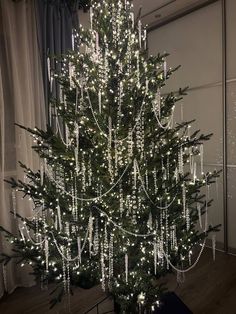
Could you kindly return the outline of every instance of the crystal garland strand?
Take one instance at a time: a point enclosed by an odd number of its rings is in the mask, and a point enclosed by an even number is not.
[[[156,111],[157,115],[159,118],[160,120],[161,116],[161,97],[160,88],[158,87],[156,94],[155,100],[155,104],[154,108]]]
[[[166,243],[166,247],[165,250],[167,257],[169,253],[169,244],[168,246],[169,242],[169,224],[168,213],[168,209],[166,209],[165,212],[165,223],[166,221],[165,225],[166,239],[165,238]],[[167,261],[167,269],[169,269],[169,265]]]
[[[182,200],[183,214],[184,219],[186,216],[186,191],[185,182],[183,182],[182,191]]]
[[[190,215],[189,208],[187,205],[186,212],[186,226],[188,232],[190,229]]]
[[[109,122],[108,120],[109,130],[108,146],[107,150],[108,160],[108,169],[111,179],[112,184],[114,181],[113,171],[112,162],[112,157],[111,153],[112,145],[112,120],[110,116],[109,117]]]
[[[63,277],[62,275],[63,279],[63,282],[64,292],[67,293],[67,281],[66,266],[66,261],[64,257],[62,257],[62,265]],[[65,247],[63,245],[62,250],[64,256],[65,251]]]
[[[113,276],[113,244],[114,246],[113,240],[113,236],[112,233],[110,237],[109,248],[109,281],[108,285],[111,290],[111,280]]]
[[[158,260],[160,260],[161,265],[163,266],[164,261],[163,257],[164,245],[164,232],[163,228],[164,230],[163,221],[163,214],[161,211],[160,216],[160,226],[161,234],[159,243],[159,247]]]
[[[75,210],[75,197],[74,199],[75,194],[75,190],[74,186],[72,186],[71,191],[72,195],[73,195],[72,199],[72,203],[71,208],[73,218],[74,220],[76,215]]]
[[[98,223],[98,219],[96,219],[95,232],[94,236],[93,249],[94,247],[93,252],[94,253],[92,254],[97,255],[99,251],[99,234]]]
[[[154,256],[154,273],[156,276],[157,272],[157,243],[155,238],[154,242],[154,246],[153,250]]]
[[[74,217],[75,221],[78,221],[78,205],[77,190],[77,181],[75,177],[74,193]]]
[[[184,172],[184,168],[183,164],[184,166],[183,157],[183,149],[181,145],[178,155],[178,170],[179,174],[183,175]]]
[[[76,141],[76,145],[74,150],[75,158],[75,166],[76,174],[78,175],[80,169],[79,168],[79,161],[78,159],[79,155],[78,157],[79,149],[79,128],[78,123],[75,123],[75,131]]]
[[[129,128],[128,137],[128,156],[129,160],[132,159],[133,153],[133,141],[132,130],[133,129]]]
[[[82,184],[81,191],[84,192],[86,191],[86,168],[84,159],[84,155],[82,158],[81,166],[82,176]]]
[[[101,262],[101,273],[102,277],[101,280],[102,286],[102,290],[104,291],[106,290],[105,277],[106,276],[105,271],[105,266],[104,253],[104,249],[102,241],[101,243],[101,258],[100,256]]]
[[[107,253],[109,246],[108,238],[107,227],[105,223],[104,234],[104,253]]]
[[[153,173],[154,185],[154,189],[156,195],[158,191],[157,182],[157,170],[155,166]]]
[[[120,213],[120,215],[121,217],[124,210],[124,202],[123,191],[122,184],[120,181],[119,188],[119,205],[120,203],[119,207]]]
[[[123,83],[124,82],[120,81],[119,90],[119,96],[118,105],[117,120],[117,129],[119,129],[121,121],[122,114],[122,110],[123,96]]]
[[[140,57],[138,49],[135,54],[137,59],[137,68],[136,72],[137,78],[137,87],[139,90],[141,86],[140,81]]]
[[[115,167],[114,176],[117,177],[118,175],[118,170],[119,156],[118,145],[116,133],[116,129],[114,132],[114,148],[115,154],[114,152],[115,156],[115,164],[114,169]]]
[[[148,170],[146,170],[145,173],[145,180],[146,190],[150,189],[149,188],[149,183]]]
[[[69,262],[71,258],[71,255],[70,248],[67,248],[67,259],[66,268],[66,272],[67,280],[66,278],[67,284],[67,292],[69,299],[69,308],[70,306],[70,262]]]
[[[91,188],[92,184],[92,179],[93,175],[92,166],[91,159],[90,157],[88,168],[88,186],[90,186]]]

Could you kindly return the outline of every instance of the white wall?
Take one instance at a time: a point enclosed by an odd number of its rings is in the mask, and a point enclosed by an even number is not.
[[[222,169],[222,156],[223,152],[222,139],[223,134],[222,103],[222,53],[221,10],[221,1],[215,3],[203,8],[150,32],[149,37],[149,50],[150,54],[154,54],[165,51],[169,53],[168,61],[170,68],[180,64],[181,67],[168,82],[166,90],[176,90],[180,87],[189,86],[190,90],[188,96],[184,98],[183,102],[184,114],[184,120],[196,119],[192,129],[200,129],[204,133],[214,133],[214,137],[204,147],[205,153],[204,162],[206,170]],[[215,186],[211,187],[210,194],[215,200],[213,205],[210,210],[210,217],[209,222],[215,225],[221,223],[223,226],[223,217],[222,176],[218,183],[218,193]],[[222,226],[220,233],[217,233],[217,241],[223,242],[224,227]],[[176,120],[180,119],[180,107],[177,113]]]

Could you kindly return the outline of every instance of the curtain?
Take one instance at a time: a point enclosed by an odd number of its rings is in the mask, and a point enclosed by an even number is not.
[[[50,86],[48,76],[48,56],[52,57],[55,55],[62,55],[72,48],[72,35],[73,29],[78,29],[78,16],[79,0],[67,1],[69,0],[36,0],[36,9],[38,30],[38,34],[43,72],[43,76],[45,95],[45,101],[48,115],[47,116],[47,120],[50,111],[49,102],[51,96],[55,97],[59,96],[59,90],[54,81],[51,87]],[[51,57],[50,65],[51,69],[56,69],[60,72],[60,63],[56,64]]]
[[[24,174],[17,161],[19,160],[34,170],[39,169],[39,163],[38,156],[31,150],[32,138],[25,131],[14,125],[15,122],[25,126],[33,128],[36,126],[43,129],[45,128],[45,107],[43,81],[41,61],[39,51],[36,19],[35,12],[35,0],[23,1],[1,0],[0,5],[0,115],[0,206],[0,225],[12,232],[16,232],[18,222],[9,213],[13,206],[13,201],[11,191],[8,185],[3,180],[12,177],[19,179],[24,180]],[[5,292],[10,293],[18,286],[30,286],[34,283],[33,278],[28,275],[29,269],[18,266],[11,262],[5,266],[0,265],[0,298]],[[32,215],[33,204],[27,199],[22,200],[20,195],[16,194],[16,211],[25,217]],[[11,252],[9,245],[1,234],[0,237],[0,250],[9,253]]]

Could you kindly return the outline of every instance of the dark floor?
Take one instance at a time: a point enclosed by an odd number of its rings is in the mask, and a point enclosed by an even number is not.
[[[217,252],[215,263],[212,259],[212,253],[210,249],[206,249],[199,263],[192,271],[187,274],[185,283],[177,287],[175,276],[168,276],[169,288],[176,293],[193,312],[195,314],[236,314],[236,257]],[[6,297],[0,302],[0,313],[3,314],[63,314],[68,313],[66,304],[61,304],[49,312],[48,303],[50,298],[49,291],[41,291],[39,287],[32,288],[21,288],[16,290],[13,294]],[[77,289],[71,301],[71,314],[82,314],[95,303],[104,297],[103,293],[99,287],[95,287],[90,290]],[[100,309],[99,313],[101,314],[112,309],[112,301],[108,300]],[[90,314],[98,312],[91,311]]]

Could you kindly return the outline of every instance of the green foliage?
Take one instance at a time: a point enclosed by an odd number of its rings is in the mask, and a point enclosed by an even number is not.
[[[201,174],[197,177],[188,169],[192,160],[200,162],[201,145],[210,139],[213,134],[201,134],[199,129],[189,133],[189,127],[195,120],[171,124],[173,110],[187,93],[187,87],[174,92],[162,93],[161,99],[157,100],[158,92],[163,90],[169,79],[179,67],[165,70],[167,53],[149,57],[145,44],[145,32],[141,31],[141,43],[139,23],[133,23],[130,3],[116,0],[94,1],[92,30],[81,29],[79,35],[75,33],[75,49],[66,55],[55,58],[60,70],[53,72],[53,77],[61,87],[61,97],[51,100],[52,123],[44,130],[18,126],[29,132],[35,142],[32,148],[43,161],[44,169],[35,172],[20,162],[28,181],[17,180],[13,178],[7,181],[14,189],[33,200],[35,217],[28,219],[18,216],[25,238],[15,236],[2,228],[0,229],[14,245],[12,257],[2,253],[2,262],[6,263],[13,258],[22,263],[31,263],[34,275],[45,283],[55,282],[59,285],[53,293],[52,308],[71,289],[66,285],[90,288],[101,280],[103,270],[108,283],[109,291],[120,304],[122,311],[134,313],[137,309],[137,299],[141,292],[145,294],[144,308],[149,310],[165,291],[160,279],[172,271],[165,259],[160,246],[155,272],[154,261],[154,245],[157,241],[163,248],[172,264],[179,268],[187,268],[189,264],[189,255],[193,248],[207,237],[209,233],[219,231],[219,226],[208,226],[200,232],[198,227],[199,213],[203,216],[213,202],[204,195],[204,189],[216,181],[219,172]],[[78,263],[78,236],[82,241],[83,248],[82,263]],[[127,282],[124,262],[125,254],[129,256],[128,265],[129,273]],[[45,265],[47,261],[45,239],[49,244],[49,263],[47,271]],[[91,230],[89,226],[92,216],[92,242],[86,241]],[[97,229],[98,252],[95,252],[95,237]],[[171,235],[174,229],[176,242],[173,246]],[[114,260],[113,275],[108,276]],[[114,239],[114,252],[111,254],[111,243]],[[189,209],[189,220],[183,209]],[[105,268],[100,267],[104,260]],[[184,167],[181,172],[181,161]]]

